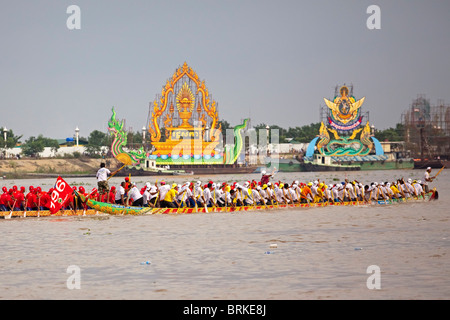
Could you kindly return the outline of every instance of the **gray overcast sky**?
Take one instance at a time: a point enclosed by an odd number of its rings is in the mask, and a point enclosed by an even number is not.
[[[327,0],[308,1],[266,0],[114,1],[6,1],[2,0],[0,14],[0,127],[5,126],[24,139],[41,134],[54,139],[74,136],[75,127],[80,127],[80,135],[86,137],[94,130],[106,131],[113,105],[119,118],[126,119],[126,125],[137,131],[146,125],[149,105],[175,70],[186,61],[205,82],[213,98],[219,105],[219,117],[235,125],[250,114],[253,125],[264,123],[289,127],[300,126],[319,121],[319,106],[323,105],[323,98],[333,98],[335,85],[354,84],[354,98],[367,97],[361,111],[369,111],[371,123],[381,130],[400,122],[401,114],[419,94],[425,94],[434,105],[439,98],[450,104],[450,0],[416,1],[346,1]],[[369,16],[365,11],[371,3],[381,7],[381,30],[369,30],[365,24]],[[81,30],[70,30],[66,27],[67,7],[74,4],[81,8]]]

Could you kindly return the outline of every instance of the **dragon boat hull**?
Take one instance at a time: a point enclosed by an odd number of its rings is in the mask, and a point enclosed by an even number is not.
[[[438,192],[434,189],[425,195],[425,199],[421,198],[419,199],[409,198],[408,200],[404,199],[382,200],[368,202],[364,201],[329,202],[311,203],[303,203],[272,205],[257,205],[233,207],[206,207],[191,208],[187,207],[179,208],[162,208],[140,207],[126,206],[114,204],[110,204],[87,199],[87,205],[94,210],[114,215],[130,215],[153,214],[164,214],[183,213],[187,214],[194,213],[231,212],[248,211],[274,210],[278,209],[301,208],[323,207],[332,206],[348,206],[371,205],[386,205],[398,203],[403,203],[436,200],[438,199]]]
[[[0,217],[6,218],[19,217],[57,217],[80,216],[92,216],[100,214],[121,215],[134,215],[157,214],[180,214],[230,212],[274,210],[280,209],[324,207],[372,205],[388,205],[393,204],[437,200],[438,198],[438,192],[434,189],[425,195],[425,199],[418,199],[410,198],[407,200],[402,198],[400,199],[371,201],[370,202],[362,201],[331,202],[309,203],[303,203],[272,205],[262,205],[231,207],[223,207],[173,208],[158,208],[144,207],[126,206],[101,202],[90,199],[85,200],[88,206],[88,210],[62,210],[52,215],[49,210],[39,211],[14,211],[10,212],[6,211],[0,211]]]

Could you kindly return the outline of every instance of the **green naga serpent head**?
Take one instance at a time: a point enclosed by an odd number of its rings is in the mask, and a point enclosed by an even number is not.
[[[116,113],[113,106],[112,111],[112,115],[108,124],[108,129],[110,133],[114,138],[111,147],[111,151],[114,157],[117,157],[118,154],[125,153],[131,157],[133,164],[137,163],[141,160],[146,158],[146,155],[142,146],[138,151],[131,150],[133,151],[126,152],[123,148],[127,145],[127,132],[123,129],[124,121],[118,121],[116,118]]]
[[[127,136],[126,132],[123,131],[124,121],[119,122],[116,118],[116,113],[114,109],[114,107],[112,107],[112,115],[109,121],[108,122],[108,129],[112,137],[113,135],[114,137],[113,145],[115,144],[116,140],[120,142],[119,146],[120,145],[126,145],[127,141]]]
[[[235,140],[234,148],[232,149],[227,149],[226,152],[226,164],[231,164],[235,163],[238,157],[241,152],[243,145],[242,130],[246,127],[249,120],[250,119],[244,119],[243,123],[234,127],[233,132],[234,132]]]

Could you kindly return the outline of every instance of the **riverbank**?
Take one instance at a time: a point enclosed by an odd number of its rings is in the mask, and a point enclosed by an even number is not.
[[[66,176],[91,176],[96,173],[103,159],[80,158],[72,159],[59,159],[48,158],[44,159],[8,159],[0,160],[0,176],[4,179],[21,179],[37,177],[56,177],[62,174]]]

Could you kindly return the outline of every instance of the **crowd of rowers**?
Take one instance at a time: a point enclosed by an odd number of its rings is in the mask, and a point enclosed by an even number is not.
[[[73,187],[73,192],[66,200],[62,207],[63,210],[88,209],[86,202],[81,201],[80,195],[98,201],[123,205],[146,207],[170,207],[174,208],[189,207],[225,207],[285,204],[328,202],[360,201],[383,200],[398,198],[425,198],[425,194],[421,180],[402,179],[392,182],[375,182],[365,185],[356,180],[333,183],[328,183],[318,180],[304,183],[297,180],[290,182],[270,182],[271,175],[263,175],[260,181],[246,181],[242,183],[235,182],[231,184],[210,182],[204,184],[200,181],[192,182],[188,181],[183,184],[170,184],[163,181],[153,184],[147,182],[141,189],[127,177],[117,188],[113,186],[100,193],[95,187],[88,194],[83,186]],[[13,210],[17,211],[48,210],[52,188],[45,192],[39,187],[30,186],[28,192],[22,187],[13,186],[10,190],[3,186],[0,198],[0,210],[5,211]]]

